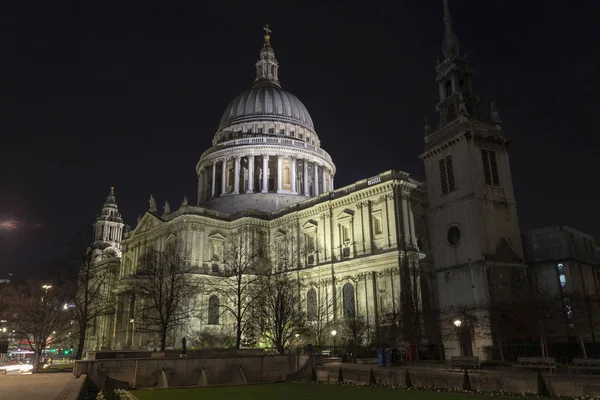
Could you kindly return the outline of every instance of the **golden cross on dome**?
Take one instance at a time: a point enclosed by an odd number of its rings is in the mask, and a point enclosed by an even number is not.
[[[264,40],[265,38],[264,46],[270,46],[270,33],[273,32],[269,29],[269,25],[268,24],[264,26],[263,29],[265,31]]]
[[[110,189],[110,195],[114,195],[114,186],[111,186]]]

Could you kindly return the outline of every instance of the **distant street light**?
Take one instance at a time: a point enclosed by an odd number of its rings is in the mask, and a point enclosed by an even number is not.
[[[297,368],[299,368],[299,338],[300,334],[298,333],[295,334],[296,340],[296,360]]]
[[[337,331],[332,329],[331,334],[333,337],[333,349],[335,355],[336,352],[336,347],[335,340],[337,333]]]
[[[46,284],[41,287],[44,289],[45,289],[46,296],[47,295],[48,289],[52,288],[52,286],[47,284]]]
[[[456,319],[454,322],[455,327],[456,325],[458,342],[460,352],[460,356],[463,356],[463,352],[461,340],[460,329],[462,322],[460,319]]]

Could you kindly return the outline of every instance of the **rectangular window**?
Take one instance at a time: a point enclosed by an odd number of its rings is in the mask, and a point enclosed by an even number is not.
[[[373,231],[375,235],[379,235],[382,234],[382,222],[381,215],[382,214],[378,213],[377,214],[373,216]]]
[[[342,243],[345,243],[350,241],[350,233],[349,226],[347,225],[341,225],[340,227],[341,231],[341,235]]]
[[[284,129],[280,129],[280,132],[278,132],[282,135],[284,135],[285,134],[285,130]]]
[[[439,162],[440,175],[441,183],[442,195],[448,194],[456,189],[455,184],[455,180],[453,166],[452,157],[453,156],[449,155],[444,158],[440,159]]]
[[[275,133],[275,129],[273,128],[269,128],[268,131],[269,134],[273,134]]]
[[[496,152],[491,150],[481,149],[484,178],[485,185],[487,185],[499,187],[500,186]]]

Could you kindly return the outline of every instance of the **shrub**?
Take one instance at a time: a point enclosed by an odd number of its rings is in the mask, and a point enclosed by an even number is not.
[[[343,378],[342,368],[340,366],[338,373],[338,383],[343,383],[344,379]]]
[[[462,387],[462,389],[466,391],[472,391],[470,379],[469,377],[467,368],[465,368],[464,371]]]
[[[538,396],[545,397],[550,397],[550,394],[546,384],[545,380],[542,375],[540,370],[538,370],[537,380],[538,392]]]
[[[412,387],[412,383],[410,375],[408,370],[406,370],[405,376],[405,380],[404,384],[406,388],[410,388]]]
[[[374,372],[374,371],[371,367],[370,371],[369,380],[369,385],[371,386],[375,386],[377,384]]]

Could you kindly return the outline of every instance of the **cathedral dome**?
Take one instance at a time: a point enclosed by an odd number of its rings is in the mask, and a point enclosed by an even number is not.
[[[250,89],[237,96],[229,105],[226,109],[221,119],[219,126],[219,130],[223,129],[230,125],[256,119],[265,120],[271,120],[291,123],[300,125],[311,130],[314,130],[313,122],[304,104],[294,95],[282,89],[279,85],[268,83],[259,83]]]

